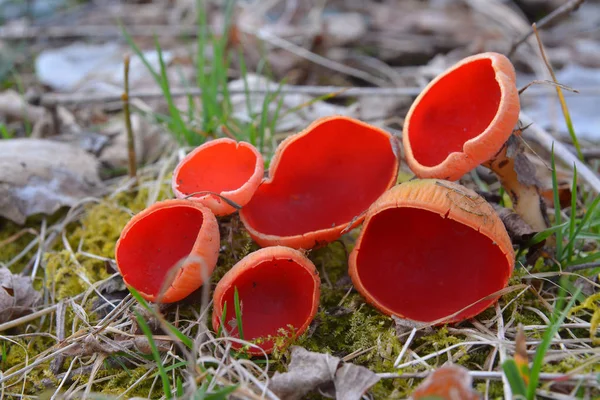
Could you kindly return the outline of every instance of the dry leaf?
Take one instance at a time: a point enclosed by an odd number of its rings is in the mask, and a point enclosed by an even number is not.
[[[348,363],[344,363],[338,370],[335,377],[335,382],[336,398],[341,399],[354,399],[359,400],[368,389],[378,382],[380,378],[376,374],[364,367]]]
[[[22,225],[28,216],[39,213],[52,214],[62,206],[71,206],[83,198],[100,194],[103,185],[98,175],[97,166],[97,161],[93,156],[78,148],[73,146],[48,140],[32,139],[13,139],[0,141],[0,215]]]
[[[469,374],[467,369],[463,367],[455,365],[445,365],[432,372],[417,388],[411,395],[411,399],[425,399],[429,397],[433,397],[448,400],[475,400],[481,398],[480,394],[472,389],[472,379]]]
[[[0,270],[0,324],[19,317],[31,312],[33,307],[40,301],[41,296],[32,286],[32,282],[30,278],[12,274],[9,269],[2,267]]]
[[[511,210],[495,204],[493,206],[500,218],[504,224],[513,244],[526,244],[537,232],[530,227],[518,214]]]
[[[342,363],[339,358],[327,354],[311,352],[296,346],[291,349],[291,361],[287,372],[282,374],[276,373],[272,379],[270,389],[283,400],[291,400],[302,399],[306,394],[320,386],[334,383],[336,398],[348,400],[359,400],[365,392],[379,380],[376,374],[366,368],[347,363]]]

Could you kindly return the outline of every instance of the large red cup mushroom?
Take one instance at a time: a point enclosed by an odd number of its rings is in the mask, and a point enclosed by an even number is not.
[[[213,296],[214,306],[212,321],[214,330],[218,331],[222,323],[225,331],[233,337],[239,337],[235,310],[234,295],[237,288],[241,310],[242,328],[245,340],[256,340],[261,349],[252,346],[247,350],[251,354],[258,355],[272,352],[275,345],[274,338],[282,335],[282,329],[288,339],[299,336],[307,329],[317,312],[320,292],[320,280],[314,264],[299,251],[284,246],[274,246],[261,249],[248,255],[228,271],[218,283]],[[235,341],[232,345],[236,350],[243,346]],[[225,320],[221,320],[226,303]]]
[[[241,219],[253,239],[262,246],[279,245],[305,249],[336,240],[345,231],[360,223],[367,208],[387,189],[395,184],[399,165],[395,139],[386,131],[349,117],[336,116],[319,119],[303,131],[286,139],[279,145],[269,169],[269,178],[259,187],[251,201],[240,212]]]
[[[237,205],[243,206],[249,202],[262,180],[264,172],[264,162],[262,156],[254,146],[245,142],[238,142],[229,138],[223,138],[210,141],[200,146],[190,153],[179,163],[174,171],[172,179],[172,188],[177,198],[186,198],[200,202],[211,209],[215,215],[229,215],[237,210],[223,198],[230,200]]]
[[[415,180],[397,186],[384,193],[372,206],[367,213],[361,233],[349,258],[349,273],[356,288],[368,302],[386,314],[426,323],[456,322],[472,317],[486,308],[496,300],[495,294],[506,286],[514,265],[514,254],[510,239],[501,221],[490,204],[471,190],[452,182],[437,180]]]
[[[191,201],[174,199],[162,201],[154,204],[132,217],[123,230],[116,245],[116,263],[126,285],[135,288],[146,300],[168,303],[181,300],[200,287],[213,271],[217,261],[220,243],[220,236],[216,218],[210,210],[200,204]]]
[[[406,117],[403,132],[403,142],[407,163],[418,178],[431,178],[456,180],[482,163],[494,171],[511,197],[516,212],[537,231],[547,228],[544,209],[540,207],[539,192],[535,185],[518,176],[516,164],[525,165],[528,160],[519,152],[515,151],[517,142],[509,140],[519,120],[520,105],[514,67],[505,55],[489,52],[465,58],[432,80],[413,103]]]

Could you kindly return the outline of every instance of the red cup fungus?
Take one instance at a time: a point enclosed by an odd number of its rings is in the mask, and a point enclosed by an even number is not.
[[[240,212],[241,220],[252,237],[260,246],[279,245],[306,249],[335,240],[346,231],[360,223],[366,210],[384,191],[396,183],[399,164],[395,139],[384,130],[348,117],[334,116],[319,119],[303,131],[284,140],[278,147],[269,169],[269,178],[259,187],[251,201]]]
[[[386,314],[426,323],[447,323],[460,321],[475,316],[497,300],[495,293],[506,287],[514,266],[514,252],[506,229],[491,205],[473,191],[455,183],[439,180],[415,180],[397,186],[384,193],[368,210],[361,232],[349,259],[349,273],[356,288],[368,302]]]
[[[172,188],[177,198],[186,198],[200,202],[212,210],[215,215],[227,215],[237,211],[234,207],[222,199],[225,198],[240,206],[247,204],[262,181],[264,172],[264,161],[257,149],[249,143],[236,141],[227,137],[210,141],[200,146],[190,153],[179,163],[174,171],[172,181]]]
[[[420,178],[436,178],[457,181],[461,176],[494,157],[511,135],[518,120],[520,108],[515,72],[513,66],[505,56],[495,53],[483,53],[464,59],[431,81],[413,103],[406,117],[403,132],[403,141],[407,163],[413,172]]]
[[[511,139],[514,131],[517,136],[521,132],[515,129],[519,119],[520,105],[514,67],[506,56],[497,53],[487,52],[465,58],[432,80],[413,103],[406,117],[403,132],[403,142],[407,163],[417,177],[455,180],[482,164],[494,171],[511,198],[516,212],[535,230],[540,231],[547,227],[545,212],[536,184],[531,178],[518,177],[517,170],[525,171],[533,168],[517,146],[518,142]]]
[[[173,199],[157,202],[134,216],[124,228],[116,245],[116,263],[126,285],[135,288],[146,300],[170,303],[183,299],[203,284],[205,278],[210,276],[217,262],[220,243],[219,228],[215,217],[211,211],[199,203],[186,200]]]
[[[224,321],[223,327],[229,336],[239,337],[234,302],[234,295],[237,287],[241,312],[242,329],[245,340],[258,340],[257,345],[269,355],[275,346],[274,338],[283,336],[289,339],[300,335],[307,329],[317,312],[320,293],[320,280],[314,264],[300,251],[281,246],[274,246],[261,249],[246,256],[228,271],[218,283],[214,292],[214,308],[212,318],[213,329],[217,332]],[[248,350],[249,354],[259,355],[264,353],[259,349],[252,346]],[[243,346],[235,341],[232,345],[236,350]],[[226,307],[225,319],[222,321],[224,307]]]

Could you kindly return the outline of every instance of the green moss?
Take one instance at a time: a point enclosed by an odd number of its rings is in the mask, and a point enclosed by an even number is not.
[[[489,394],[489,398],[492,399],[502,400],[505,398],[504,395],[503,383],[500,381],[490,381],[489,386],[488,392]],[[485,393],[486,384],[483,382],[479,382],[481,383],[476,383],[475,387],[477,391],[481,393]]]

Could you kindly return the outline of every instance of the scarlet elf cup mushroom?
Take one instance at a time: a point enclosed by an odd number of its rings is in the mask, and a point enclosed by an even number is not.
[[[134,288],[147,300],[168,303],[181,300],[200,287],[211,274],[217,262],[220,240],[218,225],[215,217],[209,209],[198,203],[186,200],[175,199],[157,202],[134,216],[124,228],[116,245],[115,253],[116,263],[126,285]]]
[[[470,189],[449,181],[427,179],[411,181],[397,186],[386,192],[369,208],[359,237],[349,259],[349,274],[356,288],[370,304],[386,314],[428,323],[447,323],[460,321],[474,316],[496,301],[498,292],[506,286],[514,266],[514,254],[510,239],[502,222],[489,203]]]
[[[259,348],[250,346],[248,353],[258,355],[271,352],[275,346],[274,338],[283,335],[290,339],[302,334],[308,327],[317,312],[320,292],[320,280],[314,264],[299,251],[284,246],[274,246],[261,249],[248,255],[229,270],[218,283],[213,296],[214,304],[212,323],[216,333],[221,327],[229,335],[239,338],[239,331],[234,304],[235,291],[238,291],[241,313],[242,328],[245,340],[261,339],[258,344]],[[239,342],[233,342],[232,346],[237,349],[243,347]],[[222,313],[226,306],[226,314]]]
[[[514,67],[504,55],[488,52],[465,58],[435,78],[414,101],[406,117],[403,132],[403,141],[407,163],[418,178],[432,178],[456,180],[482,163],[495,172],[511,197],[515,210],[534,229],[540,231],[546,228],[546,218],[537,187],[531,182],[526,182],[518,176],[516,165],[526,163],[527,159],[516,150],[515,141],[510,140],[519,118],[520,106]]]
[[[188,198],[203,204],[212,210],[215,215],[227,215],[237,211],[226,199],[241,207],[249,202],[262,180],[264,172],[264,163],[263,158],[256,148],[249,143],[236,141],[228,138],[222,138],[207,142],[194,150],[179,163],[173,173],[172,184],[173,191],[177,198]]]
[[[386,131],[349,117],[335,116],[318,119],[303,131],[284,140],[278,147],[269,169],[269,176],[258,189],[251,200],[240,212],[241,219],[253,239],[262,246],[279,245],[306,249],[335,240],[345,231],[360,224],[369,205],[396,182],[399,163],[396,140]]]

